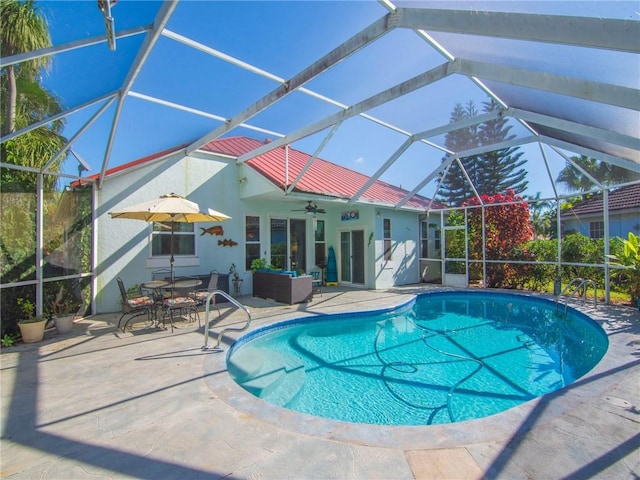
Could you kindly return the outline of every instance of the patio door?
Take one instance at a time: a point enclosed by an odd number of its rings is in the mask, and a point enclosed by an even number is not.
[[[365,236],[363,230],[354,230],[352,231],[344,231],[340,233],[340,281],[346,283],[358,284],[365,285],[365,247],[364,240]]]

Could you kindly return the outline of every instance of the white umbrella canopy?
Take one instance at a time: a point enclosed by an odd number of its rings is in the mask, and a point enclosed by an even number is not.
[[[172,193],[163,195],[156,199],[131,206],[108,214],[113,218],[118,218],[142,220],[149,222],[171,222],[171,256],[170,260],[171,272],[171,278],[173,279],[174,262],[173,247],[174,223],[219,222],[230,219],[231,217],[215,210],[201,206],[177,194]]]

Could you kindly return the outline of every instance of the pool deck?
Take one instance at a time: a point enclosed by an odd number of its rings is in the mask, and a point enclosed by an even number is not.
[[[246,332],[225,334],[221,350],[203,350],[204,336],[196,324],[181,322],[174,332],[138,325],[124,335],[115,328],[119,314],[101,315],[77,321],[71,334],[59,335],[49,330],[42,342],[1,349],[2,440],[0,446],[0,477],[16,479],[118,479],[125,478],[184,479],[470,479],[490,478],[523,479],[590,478],[635,479],[640,478],[640,313],[634,308],[599,306],[595,309],[576,303],[606,329],[610,343],[608,352],[595,369],[568,387],[492,417],[457,424],[416,427],[373,427],[319,419],[266,404],[243,391],[226,373],[225,356],[231,342]],[[311,314],[379,309],[404,303],[415,294],[435,287],[416,285],[382,291],[327,287],[309,303],[291,306],[246,296],[241,298],[254,317],[250,330],[272,323]],[[241,325],[246,317],[228,304],[221,304],[221,318],[212,327],[212,346],[221,327]]]

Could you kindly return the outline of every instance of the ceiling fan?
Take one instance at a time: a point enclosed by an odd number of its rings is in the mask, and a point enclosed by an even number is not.
[[[293,210],[291,211],[302,211],[309,215],[322,214],[326,213],[325,209],[319,208],[318,208],[317,204],[309,200],[307,205],[303,209],[299,209]]]

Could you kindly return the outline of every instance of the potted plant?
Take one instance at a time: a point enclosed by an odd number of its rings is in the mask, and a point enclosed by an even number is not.
[[[233,262],[229,270],[229,274],[232,275],[232,276],[234,280],[238,280],[240,277],[237,271],[237,268],[235,264]]]
[[[51,305],[51,309],[53,313],[53,319],[56,329],[59,334],[66,334],[72,332],[75,314],[71,313],[69,308],[65,302],[64,295],[64,288],[62,285]]]
[[[47,318],[40,316],[34,316],[35,308],[34,304],[29,300],[22,298],[18,298],[18,306],[22,312],[23,318],[18,321],[18,325],[20,330],[23,342],[28,343],[33,343],[41,341],[44,337],[45,326],[47,322]]]
[[[258,259],[254,259],[251,264],[251,269],[254,274],[257,270],[262,270],[270,268],[270,266],[265,258],[258,258]]]
[[[608,264],[617,267],[621,269],[614,273],[630,295],[632,304],[637,303],[640,310],[640,237],[629,231],[627,239],[617,238],[616,240],[621,243],[621,249],[614,255],[608,255],[609,259],[614,260]]]

